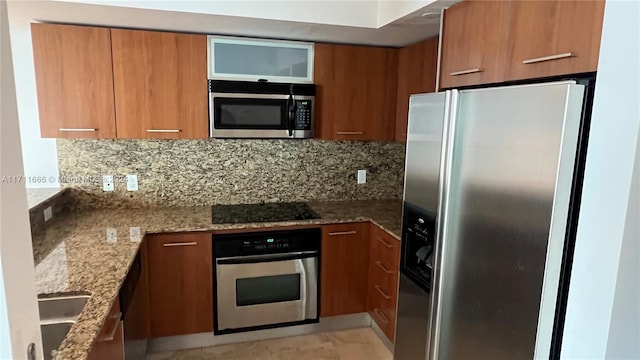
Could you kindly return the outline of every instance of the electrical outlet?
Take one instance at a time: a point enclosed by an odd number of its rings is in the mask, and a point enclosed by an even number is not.
[[[140,242],[141,240],[141,232],[140,227],[130,227],[130,241],[133,242]]]
[[[366,181],[366,177],[367,173],[366,170],[358,170],[357,175],[357,183],[360,184],[365,184],[367,180]]]
[[[44,209],[44,221],[46,222],[50,220],[53,216],[52,211],[52,207],[50,206]]]
[[[128,175],[126,176],[127,184],[127,191],[138,191],[138,179],[136,174],[132,174],[134,175]]]
[[[116,243],[117,241],[117,230],[114,228],[108,228],[107,227],[106,232],[107,243]]]
[[[112,175],[103,175],[103,191],[114,191],[114,176]]]

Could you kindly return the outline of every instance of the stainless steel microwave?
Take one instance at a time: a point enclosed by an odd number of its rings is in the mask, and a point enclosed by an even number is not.
[[[314,136],[314,116],[315,84],[300,84],[214,80],[209,80],[209,96],[210,136],[214,138],[310,138]]]

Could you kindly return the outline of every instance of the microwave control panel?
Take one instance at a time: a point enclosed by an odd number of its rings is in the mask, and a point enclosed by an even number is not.
[[[295,128],[297,130],[311,130],[312,108],[312,100],[296,100]]]

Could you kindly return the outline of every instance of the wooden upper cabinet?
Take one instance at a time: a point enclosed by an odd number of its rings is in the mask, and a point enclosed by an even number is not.
[[[339,140],[394,140],[396,100],[398,57],[397,49],[377,47],[327,44],[315,44],[314,81],[317,86],[316,138]]]
[[[52,24],[32,23],[31,28],[41,134],[42,138],[116,138],[113,86],[111,48],[109,29],[93,27]]]
[[[213,331],[213,297],[212,240],[211,233],[187,233],[185,234],[161,234],[147,235],[148,257],[149,302],[150,320],[150,333],[152,337],[159,337],[190,334]]]
[[[442,35],[440,88],[447,88],[504,81],[504,69],[506,57],[505,49],[506,49],[511,1],[495,1],[467,0],[453,6],[445,11]]]
[[[152,138],[183,139],[208,138],[208,111],[206,35],[179,34],[166,32],[112,29],[111,33],[117,128],[119,138]]]
[[[506,80],[513,80],[596,71],[597,69],[604,10],[605,0],[564,0],[560,1],[513,1],[508,52],[509,61],[507,68]]]
[[[369,253],[369,223],[353,223],[349,224],[325,225],[322,230],[321,291],[321,317],[367,312]]]
[[[409,98],[411,94],[434,92],[436,87],[437,60],[438,54],[438,37],[434,37],[400,49],[399,52],[397,93],[395,137],[396,141],[406,141],[409,103]]]

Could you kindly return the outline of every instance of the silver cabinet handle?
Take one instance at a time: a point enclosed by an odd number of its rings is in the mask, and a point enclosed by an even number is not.
[[[341,135],[362,135],[365,133],[362,131],[337,131],[336,134]]]
[[[390,244],[385,241],[380,237],[378,236],[377,238],[379,242],[381,242],[385,247],[389,248],[393,248],[394,246]]]
[[[94,132],[98,130],[99,129],[91,128],[59,128],[59,131],[64,132]]]
[[[379,285],[375,285],[374,288],[387,300],[391,299],[391,296],[387,295],[382,289]]]
[[[385,268],[380,261],[376,261],[375,264],[385,273],[389,275],[393,274],[394,272]]]
[[[479,68],[476,68],[472,69],[464,70],[452,72],[448,75],[453,76],[457,76],[475,73],[483,72],[483,70]]]
[[[357,231],[353,230],[352,231],[348,231],[334,232],[330,232],[329,235],[330,236],[350,235],[358,234],[357,233]]]
[[[120,312],[110,317],[109,316],[109,320],[113,320],[113,324],[109,332],[101,340],[102,342],[106,342],[113,341],[120,322],[122,315],[123,314]]]
[[[374,308],[373,310],[376,315],[381,318],[382,322],[386,325],[386,324],[390,323],[390,321],[378,308]]]
[[[564,53],[546,56],[541,57],[537,58],[529,59],[522,61],[523,64],[529,64],[541,62],[554,60],[566,58],[575,56],[573,53],[569,52],[565,53]]]
[[[149,133],[178,133],[182,131],[179,129],[147,129],[146,132]]]
[[[199,244],[196,242],[177,242],[175,243],[166,243],[162,245],[165,247],[171,247],[188,246],[195,246]]]

